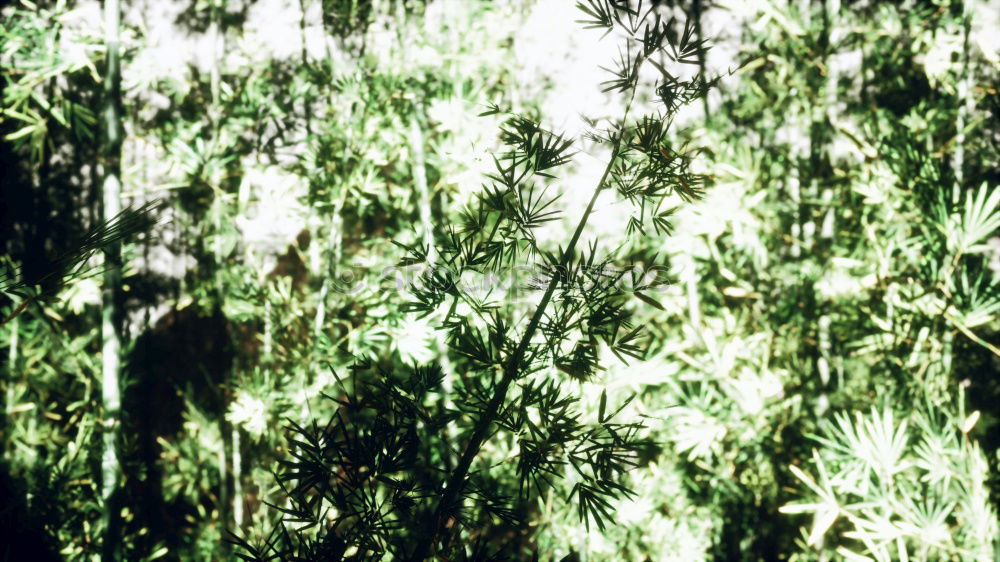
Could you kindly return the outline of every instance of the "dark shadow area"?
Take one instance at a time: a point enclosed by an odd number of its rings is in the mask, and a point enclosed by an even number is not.
[[[131,436],[126,444],[125,503],[136,509],[135,532],[147,525],[150,532],[142,538],[149,550],[159,544],[176,545],[183,541],[185,515],[197,515],[197,508],[179,498],[172,502],[165,501],[162,488],[163,476],[173,468],[162,462],[160,440],[171,441],[182,431],[186,401],[212,419],[222,419],[226,402],[225,385],[235,353],[230,341],[228,322],[219,308],[205,310],[194,304],[180,310],[171,310],[146,332],[139,336],[127,361],[128,380],[123,399],[125,418],[124,435]],[[222,509],[226,506],[213,505],[219,498],[202,498],[208,509]]]
[[[6,464],[0,464],[0,562],[20,562],[29,560],[35,562],[57,562],[63,559],[58,554],[58,544],[43,529],[42,523],[33,516],[26,505],[27,490],[23,483],[16,482],[9,474]]]

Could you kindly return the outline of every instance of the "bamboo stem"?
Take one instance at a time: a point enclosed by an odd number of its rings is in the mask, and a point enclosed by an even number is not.
[[[331,279],[336,277],[342,253],[342,210],[346,201],[347,189],[342,183],[338,188],[339,193],[335,200],[331,215],[327,249],[327,265],[320,290],[313,327],[314,337],[318,338],[322,331],[326,320],[326,301],[331,287]],[[346,168],[349,154],[353,130],[348,128],[346,134],[346,142],[341,158],[343,167]],[[352,118],[353,112],[348,115],[348,121]]]
[[[240,430],[238,424],[232,424],[231,440],[232,452],[232,464],[234,477],[233,506],[233,518],[237,529],[242,528],[244,524],[243,501],[241,478],[242,459],[241,458]]]
[[[15,375],[18,371],[17,364],[19,349],[19,321],[15,315],[10,322],[10,330],[8,356],[8,360],[6,372],[4,404],[4,427],[9,427],[10,421],[13,414],[12,410],[14,406],[15,394]],[[11,447],[7,447],[5,442],[4,447],[4,461],[10,460]]]
[[[830,60],[831,46],[836,43],[834,36],[837,30],[837,16],[840,9],[840,0],[827,0],[824,4],[824,32],[827,39],[823,56],[823,63],[827,70],[823,106],[820,110],[820,119],[826,118],[831,122],[835,122],[838,77],[837,66]],[[831,317],[825,313],[819,316],[817,324],[818,354],[816,366],[823,389],[817,407],[818,415],[822,416],[829,407],[828,390],[830,386],[832,353],[831,334]],[[829,182],[831,178],[826,178],[826,184],[823,188],[820,199],[825,208],[823,221],[819,233],[819,240],[823,242],[822,246],[832,243],[834,238],[836,213],[833,203],[834,194]],[[820,155],[824,155],[831,170],[833,165],[829,139],[825,137],[821,140],[823,146],[814,148]],[[814,128],[829,125],[820,121],[814,121]]]
[[[102,379],[101,383],[103,410],[103,448],[101,464],[101,487],[103,534],[102,539],[102,560],[109,562],[118,559],[119,541],[117,536],[118,518],[115,499],[121,476],[121,468],[116,444],[120,423],[121,398],[120,393],[120,358],[121,354],[119,296],[121,289],[121,245],[115,241],[104,250],[106,263],[102,293]],[[104,31],[107,51],[103,117],[105,134],[102,193],[102,218],[106,220],[119,214],[121,210],[121,183],[122,119],[120,111],[120,56],[119,45],[120,7],[119,0],[104,0]]]
[[[971,47],[969,43],[970,27],[971,23],[968,12],[968,2],[962,2],[962,30],[963,34],[962,65],[961,75],[957,85],[958,108],[955,125],[956,129],[955,146],[951,163],[955,179],[951,195],[951,204],[957,204],[960,200],[964,177],[965,154],[964,147],[966,140],[965,129],[969,114],[973,111],[975,103],[972,94],[972,72],[969,54]]]
[[[434,267],[437,252],[434,242],[434,227],[432,219],[431,198],[426,172],[426,157],[423,134],[418,116],[414,114],[410,124],[410,143],[413,154],[413,178],[418,198],[418,211],[420,219],[422,243],[427,250],[427,267]],[[434,331],[434,339],[439,365],[444,376],[442,383],[442,403],[444,410],[453,410],[454,404],[451,395],[453,388],[454,369],[448,354],[448,348],[443,332]],[[457,429],[454,422],[450,422],[444,427],[451,443],[457,441]],[[446,457],[449,464],[452,458]],[[420,112],[419,106],[415,111]]]

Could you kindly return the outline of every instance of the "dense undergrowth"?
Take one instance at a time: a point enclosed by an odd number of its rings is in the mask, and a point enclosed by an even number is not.
[[[481,293],[449,312],[432,307],[438,285],[410,287],[421,261],[440,263],[463,253],[450,228],[477,224],[476,204],[511,221],[507,251],[561,255],[607,162],[586,131],[601,133],[629,105],[632,116],[678,109],[671,126],[634,156],[684,159],[686,168],[659,208],[630,205],[628,173],[601,197],[576,249],[584,255],[614,255],[613,267],[651,266],[662,286],[613,297],[642,339],[582,338],[535,355],[537,390],[559,386],[587,428],[617,423],[629,428],[629,461],[595,485],[568,464],[538,462],[539,443],[518,424],[481,443],[468,505],[493,506],[454,526],[423,496],[434,524],[450,529],[446,543],[469,558],[503,547],[516,560],[993,560],[997,555],[1000,335],[1000,209],[997,20],[986,2],[644,2],[663,23],[668,44],[707,42],[670,69],[647,68],[636,79],[602,73],[612,91],[570,79],[580,69],[632,61],[612,35],[577,24],[620,9],[616,3],[532,2],[302,0],[276,3],[228,0],[122,5],[122,202],[155,218],[100,231],[106,170],[107,43],[98,2],[45,0],[3,7],[0,56],[3,79],[0,155],[3,386],[0,558],[177,560],[230,559],[247,550],[226,540],[229,531],[254,545],[299,509],[285,461],[303,458],[310,445],[299,432],[349,413],[354,379],[383,416],[404,402],[434,412],[462,412],[420,425],[409,410],[411,433],[391,434],[402,460],[425,462],[413,491],[437,490],[458,464],[482,410],[461,406],[497,387],[489,342],[470,356],[477,330],[523,329],[542,291],[500,297]],[[545,194],[483,200],[481,188],[536,121],[587,150],[561,165]],[[121,410],[113,427],[102,386],[102,316],[111,305],[122,333]],[[723,76],[706,99],[672,109],[661,69],[683,79]],[[100,248],[126,234],[119,288],[103,303]],[[547,338],[599,295],[567,289],[561,306],[541,321]],[[103,435],[113,428],[117,486],[106,497]],[[396,420],[347,415],[340,436]],[[365,526],[344,517],[330,544]],[[634,99],[613,90],[639,84]],[[491,103],[514,111],[485,115]]]

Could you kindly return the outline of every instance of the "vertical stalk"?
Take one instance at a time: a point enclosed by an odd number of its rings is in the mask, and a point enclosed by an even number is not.
[[[432,218],[431,197],[426,174],[426,163],[425,142],[421,125],[422,109],[419,105],[413,109],[415,113],[411,120],[409,138],[413,159],[412,174],[417,194],[422,243],[427,249],[427,267],[433,267],[436,260],[436,247],[434,243],[434,227]],[[448,348],[443,331],[434,330],[434,339],[439,365],[444,375],[442,382],[442,403],[445,410],[450,410],[455,407],[451,397],[453,386],[454,370],[448,354]],[[451,422],[444,428],[450,440],[454,441],[457,437],[456,426]],[[450,464],[450,457],[446,457],[446,462]]]
[[[838,28],[841,5],[840,0],[826,0],[825,6],[827,34],[827,50],[823,57],[827,73],[825,86],[824,113],[822,122],[824,130],[833,131],[832,123],[836,121],[838,91],[839,71],[831,56],[834,50],[833,46],[839,41],[840,35]],[[835,231],[836,214],[833,202],[834,193],[828,181],[822,192],[821,201],[826,210],[818,238],[826,242],[832,242]],[[831,173],[833,166],[831,150],[831,142],[827,139],[823,139],[827,142],[823,148]]]
[[[11,374],[16,373],[19,348],[19,319],[16,317],[10,321],[10,330],[8,356],[8,369]],[[10,403],[8,400],[8,407]]]
[[[790,148],[789,160],[791,159],[788,176],[788,189],[789,197],[795,210],[793,219],[790,230],[791,245],[790,252],[791,257],[797,259],[801,257],[801,252],[803,244],[802,239],[802,232],[801,215],[802,203],[799,173],[799,166],[800,156],[798,148],[793,144]]]
[[[804,125],[803,111],[800,106],[793,114],[791,120],[789,158],[790,162],[787,186],[790,200],[795,210],[790,230],[791,243],[790,254],[793,259],[799,259],[802,255],[802,250],[806,245],[806,226],[803,222],[803,215],[804,211],[801,180],[801,170],[803,155],[797,137],[803,133]],[[798,10],[806,28],[810,17],[810,0],[798,0]],[[791,0],[788,7],[791,8]]]
[[[15,395],[15,374],[19,372],[17,365],[19,346],[19,318],[15,317],[9,321],[10,330],[7,368],[5,375],[4,418],[2,427],[8,432],[13,414],[12,409],[14,405]],[[4,447],[4,461],[9,460],[11,448],[0,442]]]
[[[838,90],[838,73],[830,55],[837,40],[837,26],[841,0],[825,0],[824,5],[824,48],[823,59],[827,74],[824,86],[825,94],[820,117],[821,121],[814,122],[814,127],[820,127],[824,130],[830,130],[829,122],[834,121]],[[817,321],[818,356],[816,362],[817,370],[823,390],[817,410],[821,416],[829,406],[828,391],[831,379],[831,318],[824,312]],[[826,177],[820,198],[825,214],[819,234],[823,251],[831,245],[834,239],[836,214],[833,202],[834,194],[830,182],[833,177]],[[818,140],[823,144],[813,149],[816,153],[825,155],[827,169],[832,174],[833,165],[829,139],[824,137]]]
[[[238,427],[230,425],[223,414],[218,421],[223,449],[219,452],[220,502],[220,517],[224,525],[228,524],[229,514],[235,515],[239,510],[237,503],[242,507],[238,492],[241,488],[240,483],[241,478],[238,453],[235,448],[238,441]],[[221,94],[221,69],[225,45],[225,39],[221,24],[223,0],[212,0],[210,10],[210,21],[208,33],[213,51],[209,75],[211,102],[208,113],[211,130],[211,145],[213,151],[218,150],[219,131],[222,125]],[[214,231],[213,249],[214,269],[213,273],[216,305],[220,305],[225,296],[224,279],[222,275],[222,224],[225,201],[223,191],[220,186],[213,185],[214,197],[212,208],[212,227]],[[225,373],[223,396],[223,411],[227,410],[232,394],[231,373]],[[228,481],[231,475],[233,482],[233,488],[231,497]],[[242,522],[233,520],[237,527]]]
[[[971,22],[968,10],[968,1],[963,0],[961,18],[963,37],[962,62],[961,75],[957,84],[958,109],[955,124],[956,130],[955,145],[951,164],[955,180],[952,186],[951,195],[951,201],[954,206],[959,203],[964,182],[964,168],[965,162],[964,145],[966,141],[965,130],[967,120],[974,107],[975,102],[971,94],[973,73],[970,67],[970,48],[969,39]],[[948,328],[942,336],[942,368],[943,376],[947,376],[951,373],[953,358],[954,330]]]
[[[692,0],[692,18],[694,21],[696,38],[700,45],[703,39],[702,22],[702,4],[701,0]],[[700,75],[706,76],[706,64],[704,51],[698,50],[698,62]],[[701,97],[705,121],[707,122],[710,118],[709,104],[708,95]]]
[[[957,83],[958,108],[955,125],[956,129],[955,145],[951,164],[955,178],[955,182],[952,187],[951,200],[952,204],[957,204],[960,200],[961,191],[964,181],[964,145],[966,140],[965,129],[968,117],[974,108],[974,100],[971,94],[973,73],[970,67],[970,48],[969,39],[971,22],[968,11],[968,1],[962,1],[962,14],[961,18],[963,37],[962,62],[961,75]]]
[[[340,193],[335,202],[332,212],[328,237],[326,273],[321,285],[313,327],[314,337],[318,338],[322,331],[325,324],[326,310],[326,301],[329,294],[331,283],[330,279],[336,275],[341,253],[342,208],[345,202],[346,190],[344,186],[340,186]]]
[[[335,278],[341,257],[342,225],[342,210],[345,203],[347,192],[346,181],[341,181],[338,187],[338,195],[334,202],[330,224],[330,230],[328,235],[327,258],[327,264],[319,295],[316,314],[314,318],[314,337],[318,338],[325,324],[326,308],[326,302],[329,292],[332,278]],[[354,117],[353,106],[346,116],[345,144],[341,156],[341,170],[346,170],[351,148],[353,134],[352,121]]]
[[[301,49],[300,54],[302,67],[307,68],[309,64],[307,48],[306,19],[307,18],[305,0],[299,0],[298,5],[300,13],[300,19],[299,26],[301,41]],[[312,101],[311,96],[307,95],[303,97],[305,117],[305,123],[307,135],[307,139],[312,136],[312,129],[311,125],[312,117]]]
[[[414,182],[418,198],[418,209],[421,227],[423,245],[429,249],[428,259],[432,261],[435,250],[434,244],[430,194],[426,174],[426,158],[424,144],[424,139],[419,118],[416,114],[421,110],[417,107],[410,123],[410,143],[413,156],[413,163],[412,170]]]
[[[101,484],[103,529],[102,544],[102,560],[109,561],[117,559],[118,548],[116,499],[121,469],[116,444],[120,423],[120,355],[121,351],[119,297],[121,289],[121,268],[122,260],[120,243],[116,242],[106,247],[104,282],[102,290],[102,356],[103,448],[101,466]],[[120,106],[121,87],[119,38],[120,10],[119,0],[104,0],[104,27],[106,50],[106,70],[104,81],[103,127],[105,134],[102,193],[102,220],[108,220],[121,212],[121,154],[123,133]]]
[[[244,523],[243,504],[243,497],[241,479],[241,451],[240,430],[238,424],[232,424],[231,433],[232,458],[233,474],[234,477],[232,506],[234,523],[237,529],[241,529]]]
[[[221,15],[221,10],[219,4],[220,0],[213,0],[210,10],[210,22],[208,32],[213,50],[210,69],[210,93],[212,101],[212,110],[210,116],[213,121],[213,126],[217,126],[218,104],[220,98],[221,74],[220,61],[224,47],[222,43],[223,39],[220,23]]]
[[[688,272],[685,279],[685,288],[689,313],[689,320],[696,334],[701,338],[702,330],[702,321],[700,307],[700,297],[697,288],[697,280],[696,263],[692,258],[689,263],[691,268]]]
[[[796,142],[791,149],[792,168],[788,182],[789,195],[795,208],[795,219],[792,223],[792,246],[791,253],[793,258],[798,259],[802,257],[803,248],[808,251],[812,245],[812,232],[816,229],[810,218],[812,212],[802,200],[809,200],[809,185],[804,186],[807,194],[803,195],[803,162],[805,154]],[[806,115],[804,109],[796,113],[795,126],[806,132],[810,140],[810,153],[812,149],[812,115]],[[799,15],[802,19],[804,29],[808,29],[810,20],[812,16],[812,0],[798,0]]]
[[[273,351],[273,332],[272,307],[270,299],[265,297],[264,309],[264,317],[263,340],[262,351],[265,361],[270,361]],[[266,277],[264,282],[266,283]]]

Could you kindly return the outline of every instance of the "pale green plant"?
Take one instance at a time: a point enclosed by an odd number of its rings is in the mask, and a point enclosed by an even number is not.
[[[821,447],[814,450],[809,468],[791,465],[790,470],[802,482],[811,501],[792,503],[780,508],[784,514],[812,514],[813,520],[806,537],[804,549],[835,548],[838,555],[853,560],[993,560],[999,534],[996,510],[990,502],[988,488],[989,468],[981,448],[968,436],[980,415],[977,410],[966,416],[949,412],[951,405],[940,407],[926,404],[901,419],[889,407],[873,408],[869,413],[839,414],[821,425],[821,434],[815,438]]]

